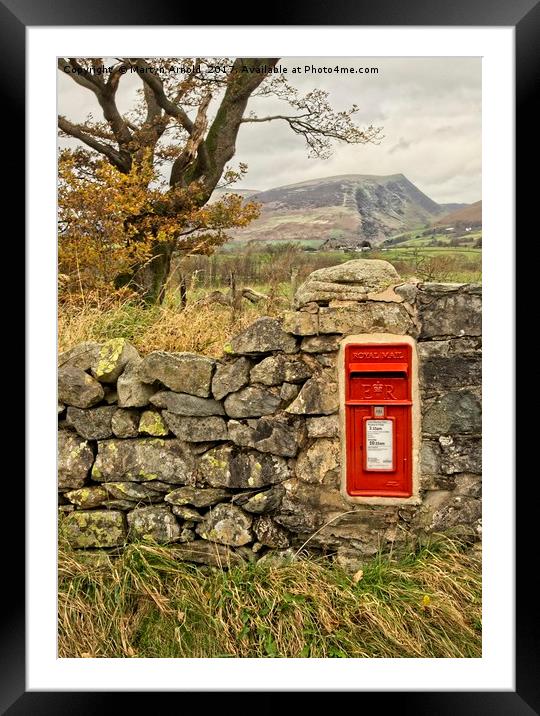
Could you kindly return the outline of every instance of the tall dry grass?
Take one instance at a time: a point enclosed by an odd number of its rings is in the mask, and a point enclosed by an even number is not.
[[[460,544],[445,537],[395,562],[381,556],[366,564],[362,574],[351,577],[324,558],[299,560],[280,564],[247,563],[226,571],[175,561],[174,548],[141,543],[129,545],[119,557],[71,552],[62,547],[59,553],[59,656],[64,657],[152,657],[156,658],[185,657],[378,657],[481,657],[481,571],[478,558]]]
[[[125,337],[143,354],[156,350],[204,353],[214,357],[221,355],[225,344],[230,336],[241,331],[261,315],[278,315],[289,304],[283,296],[270,296],[269,300],[254,305],[244,301],[240,311],[218,304],[202,306],[191,303],[184,310],[170,303],[160,306],[144,306],[133,301],[109,299],[97,299],[90,302],[64,302],[59,305],[58,316],[58,348],[60,352],[68,349],[81,342],[91,340],[102,341],[110,338]]]

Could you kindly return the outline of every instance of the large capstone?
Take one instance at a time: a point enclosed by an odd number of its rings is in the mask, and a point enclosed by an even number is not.
[[[252,518],[242,511],[242,509],[232,504],[220,504],[215,507],[206,515],[204,520],[197,526],[196,530],[202,538],[210,541],[231,546],[242,546],[254,540],[250,529],[251,528]]]
[[[217,365],[212,381],[212,393],[216,400],[220,400],[230,393],[235,392],[248,384],[251,364],[247,358],[242,357],[232,362]]]
[[[166,410],[177,415],[190,416],[201,416],[224,415],[225,413],[223,406],[219,401],[209,398],[203,398],[183,393],[177,393],[169,391],[160,391],[152,397],[151,401],[153,405]]]
[[[97,440],[112,437],[113,433],[112,428],[112,417],[117,410],[116,406],[102,406],[97,408],[87,409],[82,409],[73,407],[69,407],[67,411],[66,423],[74,428],[80,436],[88,440]]]
[[[399,283],[400,278],[395,268],[388,262],[375,259],[356,259],[331,267],[319,269],[310,274],[307,279],[298,289],[295,296],[295,304],[298,308],[311,302],[326,303],[334,299],[343,300],[365,300],[369,294],[382,292],[392,285]]]
[[[202,355],[183,352],[177,353],[167,353],[159,351],[151,353],[144,358],[141,368],[141,374],[147,382],[159,381],[173,391],[187,394],[204,398],[209,396],[215,361]]]
[[[328,415],[337,412],[339,407],[339,398],[338,385],[335,378],[335,371],[331,370],[323,370],[321,373],[314,376],[305,383],[298,396],[291,405],[286,408],[286,412],[299,415],[317,415],[315,414]]]
[[[283,330],[280,321],[276,319],[268,317],[263,317],[258,319],[243,332],[233,337],[224,349],[226,353],[233,354],[255,354],[268,353],[276,351],[282,351],[286,353],[294,353],[296,350],[296,341],[294,337]]]
[[[130,540],[149,539],[161,543],[166,543],[173,542],[179,539],[180,535],[180,527],[176,518],[167,507],[155,507],[151,506],[136,509],[128,513],[129,536]]]
[[[319,331],[324,334],[342,334],[383,332],[397,334],[413,334],[415,330],[411,317],[405,307],[398,303],[386,303],[374,301],[367,301],[356,305],[341,307],[328,307],[320,309],[319,320]]]
[[[67,540],[72,548],[102,548],[120,546],[125,542],[126,533],[123,514],[119,511],[105,510],[76,510],[67,514],[63,519],[60,526],[60,532]]]
[[[249,386],[229,395],[228,395],[224,402],[225,411],[228,416],[234,418],[239,418],[256,417],[271,414],[275,412],[281,403],[281,399],[279,393],[272,392],[272,389],[265,389],[258,386]]]
[[[93,463],[94,457],[92,450],[87,441],[82,439],[76,435],[65,430],[60,430],[58,434],[58,485],[59,489],[77,489],[82,487]]]
[[[210,485],[216,487],[243,488],[256,488],[278,483],[288,479],[290,471],[286,461],[282,457],[251,451],[244,453],[240,453],[228,446],[211,449],[203,455],[199,463],[199,478]]]
[[[227,440],[228,438],[227,426],[225,420],[219,416],[199,417],[187,417],[177,415],[168,411],[163,411],[163,418],[171,432],[180,439],[187,442],[201,442]]]
[[[128,363],[139,358],[139,354],[135,348],[123,338],[115,338],[107,341],[100,348],[99,354],[91,366],[92,373],[97,380],[103,383],[115,383]]]
[[[104,395],[103,386],[90,375],[80,368],[73,366],[67,365],[58,370],[58,400],[64,404],[81,408],[87,408],[97,404],[103,399]]]
[[[92,470],[92,479],[99,482],[120,481],[146,482],[156,480],[174,484],[187,484],[194,480],[195,474],[195,460],[188,447],[184,442],[174,439],[147,438],[136,440],[120,440],[114,439],[98,442],[98,454]]]

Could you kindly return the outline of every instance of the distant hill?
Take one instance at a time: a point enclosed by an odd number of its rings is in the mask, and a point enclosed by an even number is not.
[[[433,224],[437,226],[455,226],[460,227],[465,226],[477,227],[482,225],[482,200],[474,203],[446,214],[437,219]]]
[[[355,246],[366,240],[375,246],[390,236],[402,231],[431,223],[447,211],[449,206],[463,206],[459,205],[439,205],[422,192],[402,174],[384,176],[353,174],[311,180],[250,194],[250,198],[262,204],[261,216],[247,227],[234,233],[234,237],[245,240],[289,240],[322,239],[335,246],[342,245]]]

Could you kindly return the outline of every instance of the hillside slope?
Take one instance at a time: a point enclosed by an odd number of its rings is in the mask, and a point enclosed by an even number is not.
[[[482,201],[478,201],[463,208],[446,214],[437,219],[433,224],[437,226],[460,226],[464,225],[477,226],[481,226],[482,222]]]
[[[402,174],[383,176],[353,174],[306,181],[253,194],[249,198],[262,203],[261,217],[244,229],[235,232],[235,238],[247,240],[287,240],[311,239],[330,240],[336,244],[357,245],[366,239],[375,246],[396,232],[429,223],[444,213],[444,209],[422,192]]]

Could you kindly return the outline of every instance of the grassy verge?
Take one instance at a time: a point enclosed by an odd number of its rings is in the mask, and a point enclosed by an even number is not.
[[[61,548],[59,554],[59,656],[64,657],[230,657],[377,657],[481,657],[481,572],[479,559],[458,543],[442,538],[395,562],[381,556],[366,564],[362,573],[351,577],[324,558],[299,560],[283,564],[246,564],[227,571],[199,567],[174,560],[174,549],[146,544],[130,544],[121,557],[96,559]]]

